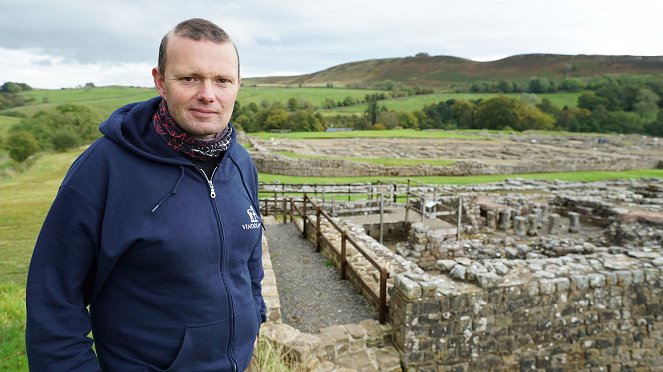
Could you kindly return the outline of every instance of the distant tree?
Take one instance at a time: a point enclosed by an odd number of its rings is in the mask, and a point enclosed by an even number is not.
[[[577,78],[566,78],[561,82],[560,86],[560,90],[575,91],[580,91],[586,88],[587,84],[582,80]]]
[[[311,109],[301,109],[296,111],[289,114],[288,121],[288,129],[295,131],[325,131],[325,121],[320,113],[316,113]]]
[[[38,152],[40,148],[38,142],[30,132],[15,132],[9,134],[5,140],[5,147],[8,151],[10,158],[19,163],[24,161],[34,154]]]
[[[293,111],[297,110],[298,106],[298,101],[296,98],[292,97],[288,99],[286,106],[288,111]]]
[[[515,129],[518,127],[518,117],[516,111],[520,104],[518,100],[505,96],[499,96],[482,101],[478,106],[475,118],[475,122],[478,128],[485,129],[501,130],[508,127]]]
[[[264,123],[263,130],[268,131],[275,129],[284,129],[288,128],[288,118],[289,120],[288,112],[282,108],[272,106],[274,107],[270,108],[265,118]]]
[[[540,111],[537,107],[523,103],[523,102],[513,98],[504,96],[498,96],[483,101],[478,105],[475,118],[475,122],[478,127],[484,129],[494,129],[499,130],[509,128],[520,131],[531,129],[548,130],[553,128],[555,120],[551,116]]]
[[[543,98],[540,103],[536,104],[536,107],[544,113],[545,113],[555,118],[558,118],[560,114],[560,109],[553,105],[551,101],[547,98]]]
[[[642,118],[647,121],[651,121],[655,120],[659,111],[659,102],[661,101],[660,97],[656,93],[649,89],[640,88],[636,97],[636,101],[633,105],[633,110]]]
[[[336,103],[333,99],[329,98],[325,98],[322,104],[322,107],[328,109],[336,107]]]
[[[532,93],[546,93],[551,91],[551,81],[546,78],[536,78],[529,81],[529,92]]]
[[[23,83],[11,82],[6,82],[1,86],[0,87],[0,92],[7,93],[18,93],[22,91],[27,91],[32,90],[32,86],[31,88],[28,84]]]
[[[643,120],[635,113],[622,111],[607,111],[597,110],[592,113],[593,119],[598,127],[600,132],[617,133],[640,133],[644,132],[645,124]]]
[[[398,113],[392,110],[387,110],[379,112],[377,121],[384,124],[385,129],[393,129],[399,125],[399,118]]]
[[[385,98],[384,94],[380,93],[381,94],[374,94],[366,95],[367,109],[366,107],[365,113],[371,125],[375,124],[377,122],[378,114],[382,111],[386,110],[384,107],[378,104],[378,101]]]
[[[587,109],[575,107],[566,107],[560,111],[558,121],[557,119],[556,125],[557,129],[565,131],[580,132],[590,132],[592,127],[591,120],[592,113]]]
[[[342,102],[342,106],[351,106],[356,104],[357,102],[354,98],[350,96],[346,96],[343,100]]]
[[[419,121],[417,117],[414,113],[406,112],[399,112],[398,115],[398,125],[399,125],[404,128],[415,129],[419,129]]]
[[[577,100],[577,105],[579,108],[583,108],[593,112],[596,109],[600,106],[605,107],[608,105],[608,100],[603,97],[597,95],[593,92],[585,92],[580,95]]]
[[[428,117],[427,126],[423,129],[428,129],[432,128],[441,129],[445,127],[449,123],[453,122],[452,104],[443,101],[436,104],[431,104],[426,106],[422,109],[423,113]]]
[[[645,130],[647,134],[658,137],[663,137],[663,110],[661,110],[658,114],[656,120],[646,125]]]
[[[509,93],[513,91],[513,84],[511,81],[505,80],[500,80],[497,84],[496,88],[497,92],[505,93]]]
[[[474,128],[474,122],[475,104],[470,101],[466,100],[458,100],[453,103],[452,110],[452,115],[456,123],[457,128],[461,129],[465,129]]]
[[[521,131],[524,130],[552,130],[554,127],[555,120],[552,116],[541,111],[535,106],[523,104],[518,107],[516,112],[518,120],[517,121],[517,126],[513,128]]]

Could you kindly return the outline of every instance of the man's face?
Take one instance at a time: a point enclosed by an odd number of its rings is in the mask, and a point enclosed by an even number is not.
[[[167,57],[163,74],[159,73],[158,68],[152,70],[155,86],[161,97],[165,98],[171,116],[186,132],[198,138],[212,138],[226,127],[231,117],[240,84],[238,73],[238,59],[233,45],[229,42],[220,44],[205,40],[198,41],[170,34],[167,46]]]

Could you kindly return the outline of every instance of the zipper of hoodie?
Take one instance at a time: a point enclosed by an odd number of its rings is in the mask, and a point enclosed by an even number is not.
[[[207,182],[210,190],[210,197],[212,201],[216,218],[217,218],[221,244],[221,250],[222,256],[219,268],[220,275],[224,284],[224,287],[228,296],[230,316],[230,330],[228,352],[228,356],[231,363],[233,372],[237,372],[237,364],[233,357],[232,350],[234,346],[234,331],[235,327],[234,308],[231,292],[223,271],[223,263],[226,257],[225,246],[225,239],[223,236],[223,230],[221,217],[219,213],[217,203],[215,199],[216,198],[216,194],[213,182],[214,175],[218,168],[218,166],[214,168],[210,177],[209,178],[202,168],[196,167]]]

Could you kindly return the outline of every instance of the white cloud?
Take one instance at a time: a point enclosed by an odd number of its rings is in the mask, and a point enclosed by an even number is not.
[[[85,64],[67,60],[62,57],[48,55],[37,49],[25,50],[17,50],[0,48],[0,54],[5,58],[0,58],[0,71],[4,71],[2,79],[6,81],[13,81],[26,83],[34,88],[53,89],[64,87],[75,87],[90,82],[98,86],[111,85],[129,85],[149,87],[153,86],[151,75],[152,65],[145,63],[121,63],[111,64],[91,63]]]
[[[659,41],[663,26],[659,19],[663,11],[663,3],[652,0],[514,0],[461,2],[448,0],[337,0],[283,1],[251,0],[191,0],[184,6],[177,0],[108,0],[101,2],[78,0],[47,2],[40,0],[0,0],[0,46],[3,57],[0,61],[0,80],[17,80],[44,87],[75,86],[90,81],[100,85],[112,84],[151,85],[149,70],[156,61],[158,45],[162,36],[179,21],[193,17],[206,17],[226,29],[238,46],[244,76],[309,73],[347,62],[376,58],[401,57],[423,52],[433,55],[448,55],[477,60],[493,60],[516,54],[535,53],[663,55],[663,45]]]

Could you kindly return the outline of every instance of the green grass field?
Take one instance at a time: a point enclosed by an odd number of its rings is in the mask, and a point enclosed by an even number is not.
[[[553,180],[589,182],[624,179],[638,179],[642,177],[663,179],[663,169],[644,169],[617,172],[605,171],[545,173],[525,174],[495,175],[465,176],[432,176],[410,177],[336,177],[332,178],[320,177],[306,177],[269,174],[260,174],[260,181],[264,183],[302,184],[306,183],[313,184],[335,183],[339,184],[376,182],[380,181],[384,182],[405,183],[408,178],[428,184],[475,184],[497,182],[507,179],[520,178],[534,180]]]
[[[420,95],[380,101],[379,104],[384,106],[388,109],[403,112],[411,112],[422,109],[425,105],[434,104],[451,99],[460,100],[471,100],[484,99],[501,95],[496,93],[435,93],[433,94]],[[565,92],[561,93],[555,93],[537,94],[538,99],[548,98],[553,105],[561,109],[565,106],[574,107],[577,105],[577,99],[581,93],[579,92]],[[320,110],[325,115],[339,114],[362,114],[366,108],[366,104],[360,104],[351,106]],[[518,99],[523,95],[520,93],[503,94]]]
[[[46,110],[62,104],[69,103],[86,104],[96,109],[103,117],[107,117],[113,110],[125,104],[148,99],[157,95],[153,88],[145,88],[111,86],[105,87],[52,90],[33,90],[20,93],[29,99],[34,100],[28,105],[11,109],[11,111],[17,111],[30,116],[41,110]],[[366,95],[377,91],[371,90],[336,88],[296,88],[274,87],[258,87],[242,86],[239,92],[238,100],[242,106],[251,103],[260,104],[263,100],[274,101],[279,101],[285,104],[289,98],[295,98],[305,100],[320,107],[326,98],[330,98],[336,101],[341,101],[348,96],[358,99],[363,99]]]
[[[260,87],[242,86],[239,92],[238,101],[244,106],[250,103],[260,104],[263,100],[274,101],[279,101],[285,104],[289,98],[293,98],[305,100],[318,107],[322,105],[326,98],[332,99],[335,101],[341,101],[348,96],[357,99],[363,100],[365,95],[373,93],[380,92],[375,90],[354,89],[342,88],[322,88],[310,87],[306,88],[264,87]]]

